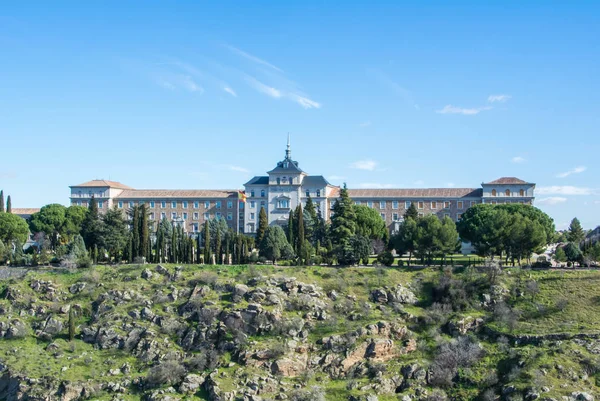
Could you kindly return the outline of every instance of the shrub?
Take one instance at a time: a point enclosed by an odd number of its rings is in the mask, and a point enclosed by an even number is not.
[[[213,288],[215,284],[216,284],[218,280],[218,276],[215,272],[209,271],[203,271],[199,274],[198,281],[200,283],[205,284]]]
[[[92,265],[92,261],[90,257],[86,255],[78,258],[76,264],[78,269],[79,268],[90,268]]]
[[[392,266],[393,262],[394,262],[394,258],[393,254],[389,251],[384,251],[380,253],[379,252],[377,259],[378,262],[386,266]]]
[[[150,369],[146,378],[146,384],[150,387],[159,387],[165,385],[173,385],[179,383],[186,373],[185,367],[177,361],[173,360],[166,360],[155,366]]]
[[[318,386],[314,386],[309,389],[305,390],[298,390],[293,392],[290,397],[290,401],[326,401],[324,390]]]
[[[203,353],[196,354],[185,363],[186,368],[190,371],[198,371],[200,372],[208,370],[212,370],[218,366],[219,359],[219,355],[217,351],[212,349],[207,350],[202,352]]]
[[[402,260],[398,260],[397,264],[399,267],[403,267],[404,265],[404,261]]]
[[[460,368],[468,368],[478,360],[482,355],[483,351],[479,345],[473,341],[470,337],[463,336],[445,343],[438,347],[437,354],[431,366],[432,377],[430,381],[432,385],[443,387],[447,387],[451,386]]]

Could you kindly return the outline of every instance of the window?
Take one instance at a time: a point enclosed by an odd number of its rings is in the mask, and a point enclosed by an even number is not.
[[[194,223],[192,224],[193,232],[197,232],[199,231],[199,227],[198,223]]]
[[[254,220],[255,218],[255,213],[250,213],[250,220]]]
[[[289,208],[289,201],[286,199],[281,199],[277,201],[277,208]]]
[[[276,180],[277,181],[277,185],[280,185],[281,184],[281,180],[278,176]]]
[[[233,214],[232,212],[228,212],[227,215],[227,220],[231,221],[233,218]]]
[[[255,208],[255,201],[250,201],[250,208]]]
[[[222,208],[221,207],[221,201],[216,201],[215,203],[215,207],[218,209]]]
[[[477,201],[470,201],[470,207],[475,206],[473,205],[477,204]]]
[[[523,189],[520,189],[519,194],[522,198],[523,197],[525,196],[525,193]]]
[[[261,208],[264,208],[266,204],[265,201],[261,201],[260,204]]]
[[[251,197],[255,197],[255,191],[253,190],[251,190],[251,194],[250,195]]]
[[[124,202],[120,201],[118,203],[118,208],[123,208],[123,203]]]
[[[463,201],[458,201],[457,204],[457,208],[459,209],[463,209]]]
[[[103,201],[98,201],[98,208],[101,208],[99,209],[103,208]]]
[[[371,208],[373,208],[373,201],[367,201],[367,206]]]
[[[183,219],[186,220],[187,220],[188,216],[188,214],[189,213],[185,212],[183,214]]]
[[[458,215],[457,213],[457,220],[460,220],[462,216],[463,215],[459,213]]]
[[[310,190],[306,190],[305,195],[306,193],[306,197],[310,197]]]
[[[204,220],[209,220],[210,218],[210,217],[209,213],[204,213],[203,216],[204,216]]]
[[[397,221],[399,220],[399,216],[398,213],[393,213],[393,221]]]
[[[431,204],[431,209],[437,209],[437,203],[436,201],[432,201]]]
[[[199,218],[199,214],[198,212],[194,212],[193,214],[193,218],[194,220],[198,220]]]
[[[154,201],[150,201],[150,208],[155,208],[155,202]]]
[[[261,190],[261,197],[265,197],[265,190]]]
[[[177,217],[177,213],[176,212],[172,212],[172,219],[176,219]]]
[[[385,209],[386,207],[386,201],[382,201],[378,202],[380,203],[380,209]]]
[[[228,201],[227,204],[227,208],[230,209],[233,207],[233,203],[232,201]]]
[[[154,220],[154,212],[152,212],[149,214],[149,218],[150,220]]]
[[[210,203],[209,201],[205,201],[204,203],[204,207],[205,209],[209,209],[210,207]]]
[[[166,213],[165,212],[161,212],[161,220],[166,218]]]
[[[133,208],[134,206],[134,202],[130,201],[129,204],[129,208]]]
[[[194,201],[193,205],[194,209],[198,209],[199,207],[199,203],[198,201]]]
[[[411,204],[411,201],[406,201],[405,204],[405,209],[406,209],[410,208]]]
[[[171,208],[176,208],[177,206],[177,202],[173,201],[172,203],[171,201]]]
[[[217,212],[215,216],[217,220],[220,220],[221,218],[221,213],[219,212]]]
[[[424,202],[420,201],[419,203],[418,201],[418,209],[424,209]]]
[[[392,201],[392,209],[398,209],[398,201]]]
[[[166,203],[167,202],[163,201],[161,203],[161,208],[166,208]]]
[[[189,208],[188,207],[188,203],[187,201],[183,201],[182,203],[182,207],[185,209]]]
[[[505,192],[505,196],[510,197],[511,195],[511,191],[508,189],[506,189]]]
[[[145,203],[145,201],[139,201],[139,205],[144,205]]]
[[[316,191],[316,197],[320,197],[321,196],[320,192],[321,192],[318,188]]]
[[[496,189],[493,189],[491,193],[491,195],[495,197],[496,195],[497,197],[497,193]]]
[[[239,201],[238,204],[238,208],[240,209],[244,209],[245,202]]]
[[[355,205],[361,205],[361,201],[355,201]]]
[[[386,219],[386,214],[384,213],[380,213],[381,218],[384,220]]]

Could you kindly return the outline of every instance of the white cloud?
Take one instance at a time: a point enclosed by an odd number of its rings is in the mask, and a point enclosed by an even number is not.
[[[360,188],[377,189],[387,189],[396,187],[396,185],[392,184],[371,183],[370,183],[362,183],[358,184],[359,189]]]
[[[287,95],[287,96],[294,101],[299,104],[304,108],[307,109],[316,108],[320,108],[321,106],[319,103],[312,100],[306,97],[304,97],[294,93],[291,93]]]
[[[238,166],[233,165],[229,165],[227,166],[229,170],[239,172],[245,173],[249,173],[250,172],[248,169]]]
[[[536,204],[547,205],[555,205],[566,202],[568,198],[562,197],[548,197],[546,198],[540,199],[536,201]]]
[[[458,107],[450,105],[446,105],[443,109],[435,111],[440,114],[455,114],[470,115],[474,115],[478,114],[482,111],[489,110],[492,108],[488,106],[475,108],[466,108]]]
[[[225,45],[229,50],[249,60],[262,65],[267,66],[279,72],[283,73],[283,70],[265,60],[243,51],[235,47],[229,45]]]
[[[512,164],[513,163],[520,164],[520,163],[524,163],[526,160],[526,159],[520,156],[516,156],[511,159]]]
[[[204,92],[204,88],[194,80],[191,76],[187,75],[177,74],[167,74],[167,75],[159,77],[155,81],[162,87],[169,90],[175,90],[179,89],[188,91],[194,93],[198,93],[202,94]]]
[[[235,97],[237,97],[237,93],[231,88],[226,86],[226,87],[223,88],[224,91],[230,94]]]
[[[358,125],[361,127],[367,127],[371,125],[371,121],[366,121],[361,123]]]
[[[557,174],[557,177],[560,178],[564,178],[569,176],[573,174],[578,174],[583,172],[586,171],[587,168],[584,166],[578,166],[568,171],[561,173]]]
[[[414,107],[414,109],[419,110],[419,106],[416,103],[413,96],[411,92],[393,80],[386,74],[382,71],[378,69],[368,69],[367,74],[372,77],[381,85],[387,88],[402,98],[405,103]]]
[[[541,195],[590,195],[594,194],[594,190],[590,188],[585,187],[565,186],[548,186],[546,187],[540,187],[536,189],[536,192]]]
[[[513,96],[502,94],[500,95],[490,95],[488,98],[488,102],[492,103],[495,102],[499,102],[503,103],[509,100]]]
[[[369,160],[361,160],[355,162],[350,165],[350,167],[356,169],[372,171],[376,168],[377,164],[375,161]]]
[[[282,94],[280,90],[269,86],[263,83],[252,77],[248,76],[247,75],[246,79],[249,84],[255,89],[260,92],[274,98],[281,98]]]
[[[191,92],[204,92],[204,89],[199,85],[189,76],[184,76],[182,80],[182,84],[184,88]]]

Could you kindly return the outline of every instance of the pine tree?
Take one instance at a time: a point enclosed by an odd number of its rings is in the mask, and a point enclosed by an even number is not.
[[[209,220],[205,221],[203,237],[204,235],[204,261],[205,265],[210,263],[210,258],[211,254],[210,249],[210,235]]]
[[[586,234],[581,225],[579,220],[575,217],[571,222],[567,233],[567,237],[569,241],[579,245],[580,242],[584,240]]]
[[[92,195],[86,215],[82,223],[81,234],[84,239],[87,248],[91,250],[96,245],[100,244],[102,241],[102,233],[103,229],[101,220],[100,220],[97,203],[94,197]]]
[[[72,305],[71,305],[69,309],[69,318],[68,322],[69,330],[68,336],[69,334],[69,341],[73,341],[73,340],[75,336],[75,324],[74,309]]]
[[[5,211],[5,207],[4,198],[3,190],[0,190],[0,213],[3,213]]]
[[[265,207],[261,207],[261,209],[259,213],[259,220],[256,238],[258,244],[260,244],[264,236],[268,223]]]
[[[350,262],[352,252],[353,252],[350,240],[356,233],[356,215],[352,201],[349,196],[346,183],[340,191],[340,198],[335,203],[333,209],[333,215],[331,218],[331,233],[334,251],[340,264],[346,264]]]
[[[6,212],[8,213],[12,213],[11,197],[12,196],[8,195],[7,200]]]
[[[287,238],[289,243],[293,245],[294,243],[294,237],[295,237],[294,233],[295,227],[294,229],[295,224],[294,223],[295,219],[295,215],[293,210],[290,210],[288,219],[287,232]]]
[[[411,204],[404,214],[404,219],[406,220],[409,218],[411,218],[416,221],[418,219],[419,215],[414,202],[411,202]]]

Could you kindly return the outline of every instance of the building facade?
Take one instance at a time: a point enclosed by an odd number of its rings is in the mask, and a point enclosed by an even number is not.
[[[149,219],[155,223],[163,219],[179,224],[189,233],[200,232],[203,223],[210,219],[225,219],[230,228],[250,235],[257,232],[260,209],[264,207],[270,225],[287,225],[289,213],[300,204],[304,207],[309,196],[326,221],[330,219],[332,206],[340,194],[340,187],[331,184],[321,175],[310,175],[301,169],[298,162],[292,159],[289,137],[284,159],[264,176],[256,176],[244,184],[246,201],[239,200],[239,191],[233,190],[137,190],[118,182],[103,180],[94,180],[71,187],[71,205],[87,206],[92,196],[97,200],[99,210],[103,212],[114,207],[125,212],[137,205],[146,204],[149,209]],[[441,218],[448,216],[457,222],[468,208],[479,203],[499,204],[512,203],[533,204],[535,184],[513,177],[504,177],[483,184],[478,188],[373,189],[348,189],[349,195],[356,204],[360,204],[377,209],[391,231],[402,221],[404,214],[413,202],[420,215],[434,214]]]

